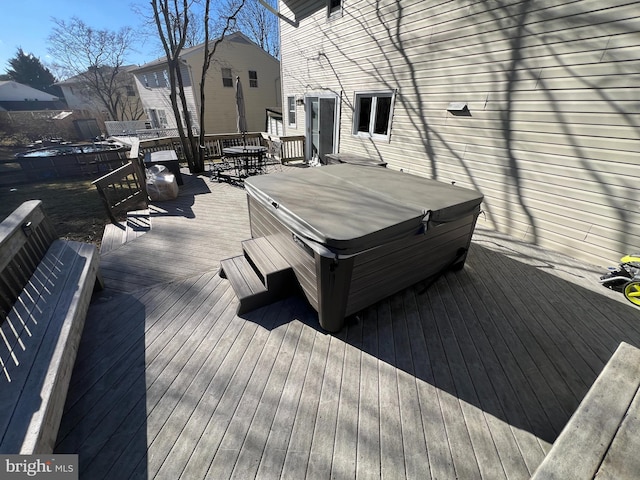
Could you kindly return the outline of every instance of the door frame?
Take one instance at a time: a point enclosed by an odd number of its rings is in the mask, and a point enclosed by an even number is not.
[[[336,153],[338,150],[339,135],[340,127],[340,119],[341,95],[334,93],[321,92],[323,93],[308,93],[304,95],[305,117],[305,157],[308,161],[312,158],[313,144],[311,105],[312,99],[318,99],[318,103],[322,99],[333,99],[335,103],[333,123],[334,122],[332,135],[333,137],[333,149],[331,153]]]

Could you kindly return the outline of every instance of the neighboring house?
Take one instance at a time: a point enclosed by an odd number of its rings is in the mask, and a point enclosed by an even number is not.
[[[282,117],[282,112],[280,108],[268,108],[266,114],[267,114],[266,123],[266,127],[265,132],[270,135],[281,136],[284,134],[283,122]]]
[[[23,111],[46,110],[57,110],[65,108],[65,104],[58,97],[23,84],[12,81],[0,81],[0,111]]]
[[[144,113],[131,71],[137,67],[133,65],[121,67],[123,71],[118,74],[117,87],[112,89],[113,97],[109,99],[111,106],[111,113],[104,103],[93,90],[86,85],[87,81],[83,79],[83,75],[78,75],[57,83],[61,90],[70,109],[91,111],[106,121],[133,121],[143,119]],[[106,73],[106,77],[110,83],[110,73]]]
[[[490,2],[461,0],[428,3],[422,0],[365,1],[359,0],[279,0],[284,127],[286,135],[307,135],[307,155],[345,152],[383,159],[392,168],[476,189],[485,194],[480,224],[599,265],[612,265],[623,255],[640,249],[640,1],[577,2],[531,1]],[[568,265],[567,270],[579,270],[579,265]]]
[[[235,77],[239,76],[242,84],[246,110],[247,123],[249,131],[264,131],[268,108],[279,106],[281,98],[279,62],[241,33],[234,33],[227,36],[218,46],[207,75],[205,97],[206,106],[204,124],[206,134],[237,132],[235,93]],[[177,122],[174,116],[169,96],[170,92],[166,58],[145,64],[134,70],[138,91],[145,110],[150,120],[152,128],[177,128]],[[184,65],[181,71],[184,80],[188,106],[188,112],[195,126],[199,125],[200,99],[199,87],[203,61],[204,44],[184,50],[180,58]]]

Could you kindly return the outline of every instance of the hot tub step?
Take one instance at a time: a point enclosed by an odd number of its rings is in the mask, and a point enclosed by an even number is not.
[[[262,281],[244,255],[239,256],[226,259],[221,261],[221,275],[228,279],[239,301],[238,314],[247,312],[264,305],[271,303],[269,293]]]
[[[226,259],[221,262],[221,275],[228,278],[240,302],[238,314],[244,313],[281,299],[297,292],[297,285],[292,268],[270,243],[264,238],[257,238],[242,242],[244,255]]]
[[[270,242],[264,236],[243,241],[242,245],[245,255],[260,277],[267,288],[274,293],[294,288],[295,282],[295,276],[290,265],[286,260]]]

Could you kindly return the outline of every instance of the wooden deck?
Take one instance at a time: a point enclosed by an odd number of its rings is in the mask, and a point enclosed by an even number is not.
[[[484,229],[481,216],[465,269],[446,274],[428,288],[419,284],[366,309],[338,335],[325,334],[317,326],[317,315],[301,298],[293,297],[241,316],[235,316],[237,301],[228,283],[217,275],[220,259],[241,253],[240,241],[249,237],[245,192],[238,188],[191,176],[176,200],[151,207],[152,230],[101,256],[107,290],[95,298],[89,312],[57,442],[56,453],[79,453],[81,478],[235,479],[308,478],[529,479],[621,340],[640,347],[640,310],[596,282],[602,268],[593,268]]]

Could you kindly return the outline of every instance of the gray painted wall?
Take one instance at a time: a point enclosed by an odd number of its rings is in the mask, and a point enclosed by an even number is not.
[[[640,2],[619,0],[545,1],[503,1],[343,0],[342,12],[329,18],[325,1],[280,0],[280,13],[289,21],[281,21],[283,106],[287,97],[334,93],[340,98],[338,151],[381,157],[393,168],[481,190],[486,198],[478,225],[492,227],[523,239],[603,266],[615,263],[621,255],[640,249]],[[381,141],[352,135],[355,92],[367,90],[397,90],[389,140]],[[286,134],[305,134],[304,106],[299,105],[295,128],[289,126],[283,109]],[[451,101],[468,103],[468,115],[454,115],[446,110]]]

